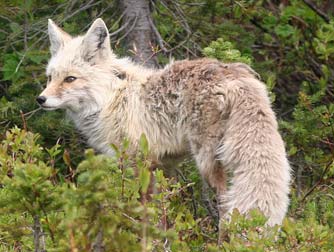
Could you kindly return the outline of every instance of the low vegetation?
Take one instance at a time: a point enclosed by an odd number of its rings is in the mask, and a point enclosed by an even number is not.
[[[127,147],[129,143],[125,140],[122,146],[114,146],[117,154],[113,159],[97,155],[85,145],[85,141],[78,135],[61,111],[45,113],[39,109],[34,100],[46,81],[44,68],[49,56],[46,28],[47,18],[51,17],[71,33],[78,33],[86,29],[89,23],[101,15],[111,28],[113,49],[120,55],[135,53],[124,49],[124,30],[118,31],[122,27],[118,1],[55,1],[41,2],[33,1],[1,1],[0,8],[0,131],[0,251],[12,252],[27,251],[144,251],[253,251],[334,251],[334,70],[334,8],[332,1],[302,0],[278,1],[184,1],[152,1],[152,17],[166,48],[155,47],[159,64],[166,64],[171,56],[177,59],[207,56],[230,62],[243,62],[251,65],[260,75],[267,85],[286,145],[293,172],[290,209],[282,227],[264,228],[265,218],[254,209],[249,220],[235,212],[230,223],[222,223],[222,244],[218,248],[218,223],[214,210],[214,193],[203,184],[192,160],[185,160],[175,167],[174,176],[169,177],[157,168],[150,176],[148,154],[149,147],[143,135],[140,143],[141,151],[131,160],[127,154]],[[148,195],[148,190],[154,184],[154,196]]]

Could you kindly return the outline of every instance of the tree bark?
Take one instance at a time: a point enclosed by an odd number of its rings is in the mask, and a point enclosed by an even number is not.
[[[123,25],[127,23],[127,27],[125,30],[126,37],[125,38],[125,45],[127,49],[133,52],[133,57],[134,61],[142,64],[149,67],[157,67],[158,65],[156,56],[153,49],[154,47],[154,35],[152,27],[150,22],[151,18],[151,13],[149,0],[120,0],[121,6],[124,16],[122,21]]]

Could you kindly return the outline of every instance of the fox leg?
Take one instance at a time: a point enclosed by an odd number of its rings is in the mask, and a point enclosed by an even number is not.
[[[204,179],[208,182],[210,186],[216,190],[217,198],[217,202],[219,214],[219,220],[225,215],[224,207],[221,200],[223,198],[226,191],[226,175],[223,167],[219,161],[215,159],[215,148],[213,147],[211,148],[204,146],[194,151],[194,156],[200,173]]]

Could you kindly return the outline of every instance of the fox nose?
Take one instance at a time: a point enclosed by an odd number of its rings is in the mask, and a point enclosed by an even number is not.
[[[45,104],[46,98],[45,96],[44,96],[38,96],[36,99],[36,100],[41,106],[44,102]]]

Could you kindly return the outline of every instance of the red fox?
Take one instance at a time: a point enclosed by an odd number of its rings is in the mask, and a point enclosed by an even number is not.
[[[48,64],[46,73],[48,78],[47,86],[36,100],[44,110],[65,109],[81,133],[86,137],[89,144],[99,152],[109,155],[114,154],[110,144],[121,144],[125,136],[132,144],[129,151],[136,153],[138,140],[143,132],[146,136],[151,150],[150,157],[158,161],[169,155],[175,155],[188,152],[192,155],[201,174],[218,193],[220,218],[227,218],[235,207],[245,215],[250,209],[259,208],[268,218],[267,225],[281,224],[288,208],[289,200],[290,167],[286,155],[284,144],[278,130],[277,122],[269,100],[265,85],[258,79],[256,73],[247,65],[240,63],[223,63],[213,59],[184,60],[174,62],[161,69],[149,69],[134,63],[127,58],[118,58],[111,49],[108,30],[102,19],[97,19],[83,36],[73,37],[62,30],[49,19],[48,29],[51,45],[51,58]],[[226,173],[230,175],[228,186]]]

